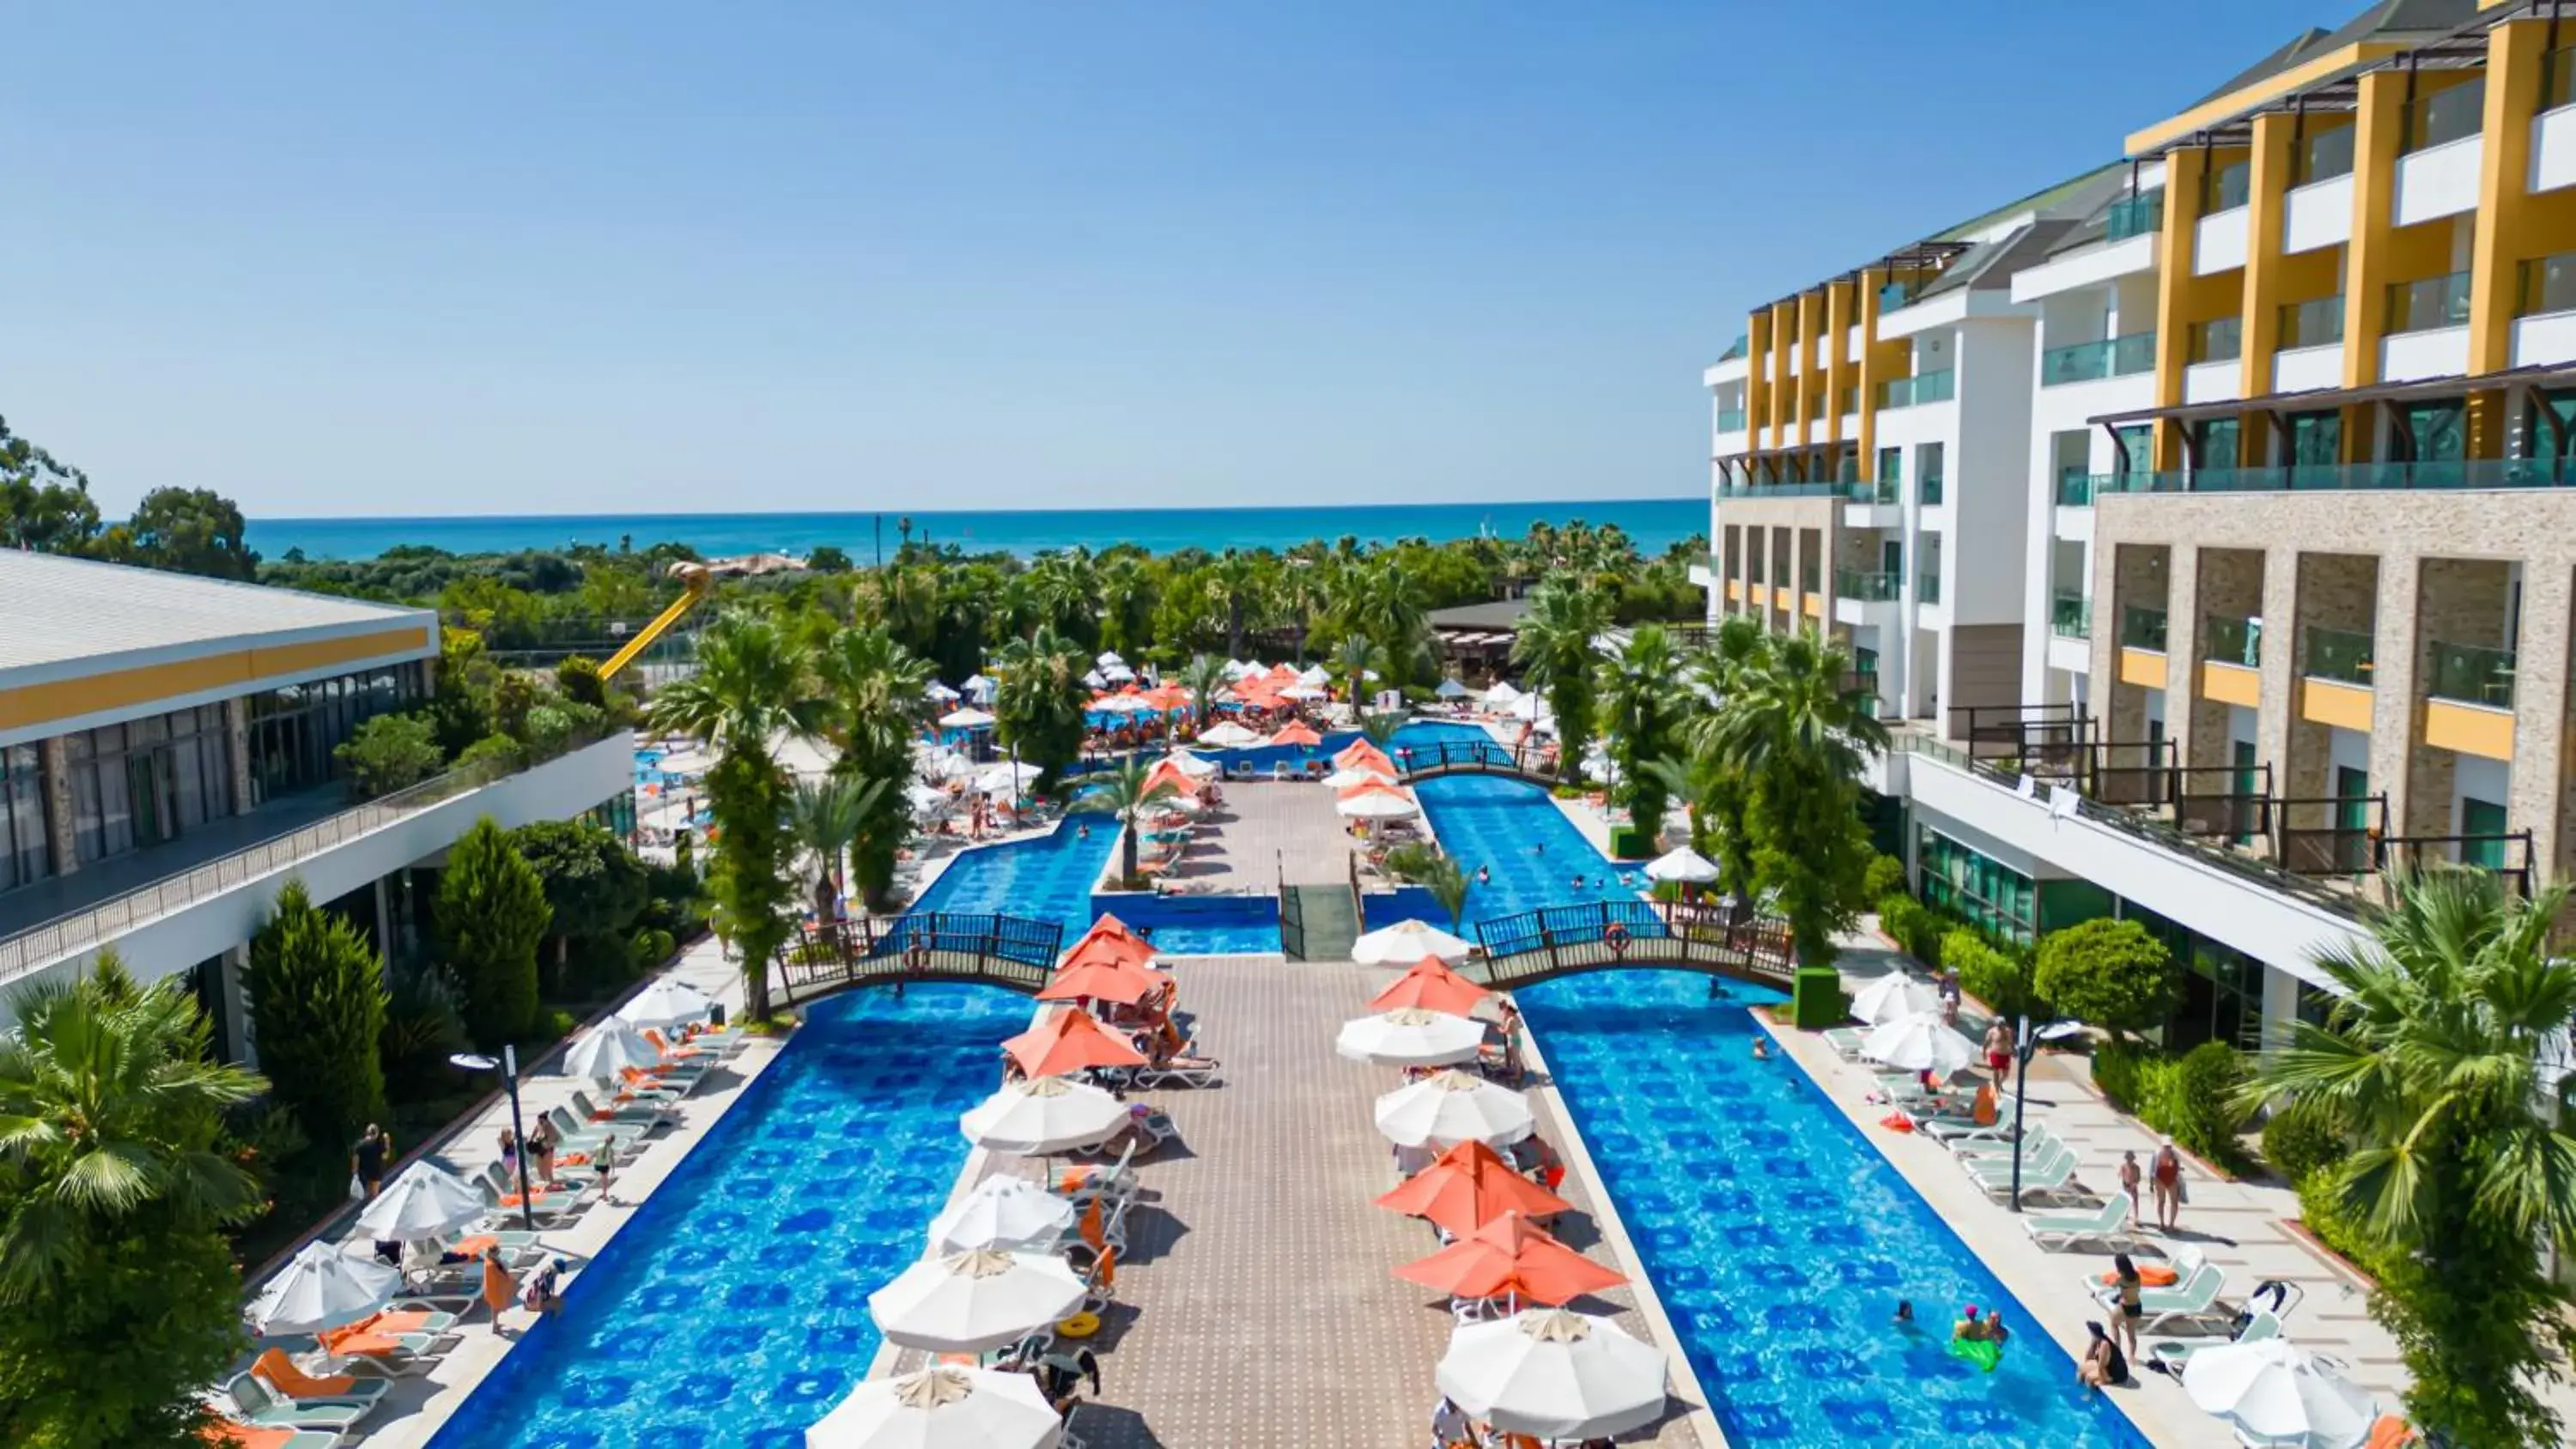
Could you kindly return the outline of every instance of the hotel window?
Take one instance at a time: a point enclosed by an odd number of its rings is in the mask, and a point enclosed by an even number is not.
[[[52,872],[44,802],[45,794],[39,747],[31,744],[0,747],[0,892],[27,885],[48,876]]]
[[[2036,937],[2036,894],[2031,879],[1939,833],[1923,827],[1918,833],[1918,861],[1922,879],[1921,896],[1927,903],[1952,911],[1994,935],[2028,946]]]
[[[222,705],[207,705],[66,736],[77,858],[84,863],[165,842],[206,821],[233,813],[229,743]]]
[[[409,665],[305,683],[250,697],[249,747],[254,802],[262,802],[322,785],[336,777],[333,752],[364,720],[395,710],[419,699],[418,668]]]

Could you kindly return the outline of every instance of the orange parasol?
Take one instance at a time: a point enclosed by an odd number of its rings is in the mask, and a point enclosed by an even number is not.
[[[1069,1009],[1060,1011],[1037,1027],[1006,1040],[1002,1048],[1031,1077],[1062,1075],[1090,1067],[1118,1067],[1144,1065],[1145,1057],[1127,1042],[1108,1033],[1086,1012]]]
[[[1174,684],[1165,684],[1146,692],[1143,697],[1159,709],[1170,710],[1182,708],[1192,704],[1191,692]]]
[[[1168,977],[1137,964],[1115,948],[1104,944],[1085,951],[1079,949],[1060,966],[1036,998],[1042,1001],[1071,1001],[1088,998],[1135,1006],[1168,984]]]
[[[1508,1211],[1437,1252],[1394,1270],[1398,1278],[1464,1298],[1486,1298],[1508,1294],[1533,1302],[1553,1306],[1625,1283],[1625,1276],[1565,1246],[1518,1211]]]
[[[1268,743],[1275,746],[1315,746],[1321,743],[1321,736],[1303,722],[1293,720],[1273,735]]]
[[[1399,799],[1412,800],[1410,796],[1399,786],[1373,780],[1343,787],[1336,792],[1337,800],[1347,801],[1366,795],[1379,794],[1390,795]]]
[[[1413,1008],[1464,1016],[1491,993],[1454,971],[1436,955],[1428,955],[1369,1002],[1369,1010],[1374,1013]]]
[[[1431,1166],[1376,1200],[1377,1205],[1428,1220],[1462,1237],[1508,1212],[1516,1211],[1541,1217],[1568,1210],[1569,1204],[1516,1172],[1483,1142],[1469,1139],[1441,1154]]]
[[[1157,762],[1144,778],[1144,793],[1150,793],[1160,786],[1169,785],[1175,795],[1194,796],[1201,790],[1201,782],[1193,778],[1172,760],[1166,758]]]
[[[1374,767],[1389,775],[1399,774],[1391,759],[1373,743],[1362,737],[1333,756],[1333,763],[1339,768]]]
[[[1093,924],[1065,953],[1062,960],[1067,963],[1097,955],[1104,951],[1137,966],[1148,965],[1156,956],[1151,946],[1113,914],[1103,913]]]

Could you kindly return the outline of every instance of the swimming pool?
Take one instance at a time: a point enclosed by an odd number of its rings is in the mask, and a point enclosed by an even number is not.
[[[889,991],[858,992],[814,1006],[793,1042],[600,1255],[574,1279],[561,1316],[534,1326],[432,1441],[440,1449],[800,1449],[805,1431],[862,1379],[880,1344],[864,1298],[921,1254],[924,1227],[946,1198],[967,1151],[955,1119],[992,1089],[995,1042],[1027,1023],[1027,998],[989,988],[916,985],[899,998]]]
[[[1783,1061],[1752,1061],[1750,1004],[1779,995],[1732,984],[1715,1000],[1702,976],[1642,970],[1598,973],[1525,988],[1517,997],[1730,1442],[1815,1448],[1853,1443],[2142,1448],[2146,1442],[2108,1401],[2088,1402],[2073,1381],[2073,1363],[1802,1071]],[[1470,923],[1571,901],[1633,898],[1633,890],[1600,883],[1615,870],[1536,787],[1487,776],[1426,780],[1418,790],[1446,849],[1468,866],[1488,865],[1493,879],[1469,894]],[[2003,1310],[2007,1324],[2023,1329],[1992,1376],[1946,1354],[1947,1324],[1966,1303]],[[1925,1336],[1898,1336],[1889,1326],[1897,1299],[1915,1303]]]

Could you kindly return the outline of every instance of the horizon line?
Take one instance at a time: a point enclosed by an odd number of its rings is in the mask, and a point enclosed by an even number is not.
[[[1072,508],[1000,508],[746,509],[696,512],[631,512],[272,515],[245,515],[245,523],[309,524],[346,522],[379,524],[458,521],[547,522],[605,519],[858,518],[893,516],[933,517],[962,514],[996,516],[1179,512],[1249,513],[1302,512],[1315,510],[1378,511],[1427,507],[1462,508],[1498,508],[1705,502],[1704,492],[1667,495],[1609,498],[1498,500],[1438,500],[1404,503],[1368,502],[1246,505],[1152,504]]]

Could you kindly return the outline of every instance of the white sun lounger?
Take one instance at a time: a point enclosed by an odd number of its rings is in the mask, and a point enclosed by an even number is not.
[[[2202,1349],[2228,1342],[2251,1343],[2280,1337],[2282,1333],[2281,1321],[2271,1312],[2258,1309],[2251,1314],[2244,1328],[2231,1340],[2209,1337],[2186,1340],[2163,1340],[2147,1345],[2146,1356],[2150,1362],[2162,1365],[2177,1378],[2191,1357]]]
[[[2160,1333],[2167,1324],[2178,1322],[2205,1322],[2224,1319],[2215,1312],[2224,1280],[2223,1271],[2205,1261],[2195,1262],[2181,1282],[2169,1287],[2143,1289],[2141,1296],[2142,1320],[2137,1329],[2142,1335]],[[2096,1297],[2109,1306],[2117,1303],[2117,1286],[2094,1284]]]
[[[2108,1244],[2127,1241],[2131,1202],[2126,1193],[2114,1193],[2098,1208],[2088,1212],[2049,1213],[2026,1215],[2020,1220],[2034,1242],[2047,1251],[2063,1251],[2083,1243]]]

